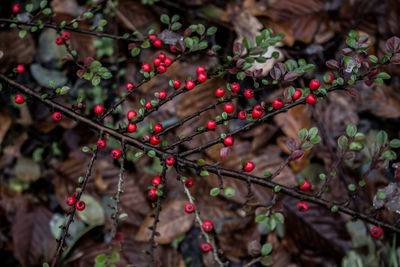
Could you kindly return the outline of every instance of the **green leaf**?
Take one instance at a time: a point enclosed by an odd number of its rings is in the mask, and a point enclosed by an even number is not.
[[[308,150],[312,148],[313,146],[313,144],[311,142],[307,141],[303,143],[301,147],[302,150]]]
[[[267,171],[264,173],[264,177],[269,178],[272,176],[272,173],[268,171]]]
[[[220,189],[215,187],[216,188],[212,188],[210,191],[210,196],[216,197],[215,196],[219,195],[220,191]]]
[[[271,54],[272,57],[276,59],[279,58],[280,54],[279,52],[275,51]]]
[[[388,137],[387,133],[386,132],[382,130],[383,131],[379,131],[377,135],[377,139],[378,145],[382,146],[387,143]]]
[[[270,256],[264,256],[266,257],[262,257],[262,260],[261,258],[260,263],[264,266],[269,266],[273,264],[274,263],[272,257]]]
[[[200,172],[200,176],[208,176],[209,174],[207,170],[203,170]]]
[[[381,199],[382,200],[386,198],[386,194],[383,192],[381,191],[376,194],[378,199]]]
[[[245,37],[243,40],[243,45],[246,49],[250,49],[253,48],[253,44],[252,43],[249,39]]]
[[[169,24],[170,20],[169,16],[166,14],[162,14],[160,17],[160,21],[165,24]]]
[[[298,134],[300,141],[304,141],[308,134],[308,132],[306,128],[302,128],[304,129],[299,130]]]
[[[217,31],[217,27],[213,26],[209,28],[208,27],[206,34],[209,35],[214,35]]]
[[[82,149],[83,153],[84,151],[85,153],[90,151],[90,148],[86,146],[85,145]]]
[[[354,30],[350,30],[348,35],[350,35],[348,36],[354,39],[356,39],[358,34],[358,32]]]
[[[395,148],[399,148],[400,146],[400,139],[392,139],[389,143],[390,147]]]
[[[318,133],[318,129],[317,127],[313,127],[309,129],[308,134],[310,137],[310,138],[315,137]]]
[[[48,1],[46,0],[42,0],[40,3],[40,8],[42,9],[46,7],[48,3]]]
[[[133,48],[131,51],[131,55],[134,57],[138,55],[139,55],[139,54],[141,50],[140,48],[136,47],[137,48]]]
[[[99,85],[101,81],[101,78],[100,77],[96,75],[92,80],[92,85],[95,86]]]
[[[274,188],[274,192],[278,193],[279,191],[280,193],[281,187],[278,185],[276,185]]]
[[[42,264],[42,267],[50,267],[48,263],[46,262]]]
[[[50,8],[47,8],[43,9],[42,13],[46,15],[48,15],[52,13],[52,10]]]
[[[357,127],[355,125],[351,124],[347,126],[346,131],[347,135],[350,137],[354,137],[356,135],[357,131]]]
[[[374,84],[378,85],[382,85],[383,83],[383,79],[379,78],[377,78],[374,80]]]
[[[384,151],[383,150],[382,157],[385,159],[390,161],[391,160],[395,160],[397,157],[396,153],[392,150],[388,149]]]
[[[276,228],[276,224],[277,224],[274,218],[270,217],[272,218],[267,218],[267,227],[270,228],[268,229],[272,231]]]
[[[84,17],[89,19],[92,18],[93,18],[94,14],[91,12],[85,12],[84,15]]]
[[[350,191],[355,191],[356,189],[356,185],[352,184],[350,184],[349,183],[348,188]]]
[[[310,137],[310,141],[312,144],[316,144],[320,142],[321,140],[320,136],[315,136],[311,138]]]
[[[201,159],[198,159],[196,160],[197,164],[201,165],[205,163],[205,160],[200,158]]]
[[[377,76],[377,78],[384,79],[390,79],[391,77],[388,73],[384,72],[380,72]]]
[[[261,253],[264,257],[265,256],[271,253],[272,251],[272,244],[268,243],[266,244],[264,244],[261,249]]]
[[[203,35],[205,31],[205,28],[203,24],[199,24],[198,23],[197,28],[196,30],[199,35]]]
[[[355,151],[359,151],[363,149],[364,147],[365,146],[361,143],[356,141],[352,142],[351,142],[349,146],[350,149]]]
[[[106,254],[100,254],[96,256],[95,259],[95,263],[104,263],[106,262],[108,258]]]
[[[338,139],[338,145],[341,150],[347,149],[346,148],[348,144],[348,138],[345,136],[340,136]]]
[[[224,195],[228,197],[232,197],[235,196],[235,190],[232,186],[228,186],[224,188]]]
[[[141,48],[146,48],[150,47],[150,42],[151,41],[147,40],[145,41],[141,44]]]
[[[282,213],[276,212],[278,213],[273,213],[272,216],[275,220],[282,224],[284,223],[284,215]]]
[[[372,55],[371,56],[370,54],[369,59],[372,63],[377,63],[378,62],[378,58],[376,56]]]
[[[183,25],[179,22],[174,22],[171,26],[171,30],[174,31],[179,30],[182,26]]]
[[[153,150],[149,150],[151,151],[148,151],[147,155],[152,158],[156,156],[156,152]]]
[[[260,214],[255,217],[255,222],[259,223],[263,221],[267,218],[264,214]]]
[[[331,212],[337,212],[338,210],[338,206],[334,205],[331,207]]]
[[[25,10],[30,13],[30,11],[31,13],[33,9],[33,5],[34,4],[30,3],[25,6]]]
[[[173,23],[177,22],[180,18],[180,16],[175,14],[175,15],[172,16],[171,21]]]
[[[356,44],[356,39],[349,37],[347,38],[346,39],[346,43],[349,47],[354,48],[355,48]]]
[[[339,85],[343,85],[344,83],[344,79],[340,77],[338,78],[337,79],[337,84]]]
[[[25,30],[20,30],[19,32],[19,36],[21,39],[25,37],[27,33],[27,31]]]
[[[228,118],[228,114],[225,112],[224,111],[221,115],[224,120],[226,120]]]

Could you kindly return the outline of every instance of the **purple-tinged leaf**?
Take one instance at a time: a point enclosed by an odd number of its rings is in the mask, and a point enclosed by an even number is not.
[[[291,81],[296,80],[299,76],[299,74],[298,73],[294,71],[291,71],[287,73],[284,77],[284,81]]]
[[[274,66],[271,70],[270,72],[270,76],[275,80],[277,80],[281,77],[281,73],[280,69]]]
[[[230,148],[228,147],[223,147],[222,149],[221,147],[220,154],[220,160],[223,161],[229,156],[230,152]]]
[[[394,36],[390,38],[386,41],[386,48],[391,51],[394,52],[395,52],[399,51],[400,47],[400,38],[399,38],[395,36]]]
[[[295,161],[300,159],[304,156],[305,152],[301,150],[297,150],[295,151],[290,155],[290,159],[291,161]]]
[[[339,65],[337,61],[333,59],[329,60],[325,63],[328,68],[337,70],[338,68],[339,70]]]

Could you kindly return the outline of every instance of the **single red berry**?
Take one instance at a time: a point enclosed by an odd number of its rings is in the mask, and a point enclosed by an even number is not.
[[[370,231],[370,233],[372,237],[377,239],[382,237],[384,232],[383,233],[383,229],[382,228],[378,226],[374,226]]]
[[[173,53],[177,53],[178,51],[175,45],[171,45],[170,48],[170,52]]]
[[[203,252],[207,252],[211,251],[211,247],[212,248],[210,244],[210,243],[205,242],[203,243],[202,243],[200,247]]]
[[[113,151],[112,149],[111,156],[113,159],[117,159],[120,158],[122,153],[121,152],[119,149],[114,149]]]
[[[161,183],[161,178],[159,177],[155,177],[154,179],[153,177],[152,184],[155,188],[156,187]]]
[[[304,201],[300,201],[297,205],[297,207],[298,211],[302,212],[306,212],[309,208],[308,203]]]
[[[297,89],[296,89],[292,97],[293,100],[296,100],[300,98],[302,94],[301,90]]]
[[[135,132],[137,127],[136,124],[130,123],[129,123],[127,127],[127,131],[131,133]]]
[[[205,220],[207,221],[204,221],[202,225],[202,229],[206,232],[211,232],[214,228],[213,223],[209,220]]]
[[[302,185],[299,186],[300,190],[305,191],[309,190],[311,187],[311,186],[310,182],[306,179],[304,179],[304,181]]]
[[[170,156],[165,159],[166,164],[170,166],[174,165],[175,161],[174,157]]]
[[[137,113],[134,111],[129,111],[127,114],[127,116],[128,120],[132,120],[133,118],[137,116]]]
[[[149,110],[150,108],[151,110],[152,106],[151,101],[149,101],[145,103],[145,108]]]
[[[148,192],[148,197],[149,199],[154,201],[155,200],[158,198],[157,191],[157,190],[153,188],[154,189],[150,189]]]
[[[146,63],[147,64],[143,64],[141,67],[142,70],[146,72],[150,72],[151,68],[150,64]]]
[[[309,94],[306,98],[306,103],[311,104],[313,104],[317,102],[317,97],[313,94]]]
[[[20,74],[23,73],[25,71],[25,67],[22,65],[17,65],[16,70],[18,71],[16,72]]]
[[[14,4],[16,5],[13,5],[12,9],[14,13],[18,13],[20,10],[20,6],[18,4]]]
[[[162,125],[158,123],[156,124],[155,124],[153,128],[155,133],[158,133],[162,131],[163,129]]]
[[[232,83],[231,88],[232,92],[238,93],[240,90],[240,85],[237,83]]]
[[[233,113],[234,111],[234,105],[232,104],[225,104],[224,107],[224,111],[227,113]]]
[[[164,53],[160,53],[159,52],[158,57],[161,61],[164,61],[166,58],[166,54]]]
[[[55,42],[58,46],[59,45],[63,44],[64,39],[63,41],[62,37],[57,37],[55,38]]]
[[[191,203],[187,203],[185,206],[185,212],[188,213],[193,213],[195,209],[195,206]]]
[[[327,82],[324,81],[325,84],[332,84],[333,80],[333,75],[331,74],[327,74],[328,78],[329,76],[329,81]]]
[[[194,185],[194,181],[191,179],[187,179],[184,181],[184,185],[188,188],[190,188]]]
[[[165,64],[160,64],[157,68],[157,70],[160,74],[166,72],[167,68],[166,68]]]
[[[187,90],[191,90],[195,87],[195,83],[193,81],[189,80],[187,82],[186,80],[186,85],[185,86]]]
[[[256,105],[253,109],[252,113],[252,117],[255,118],[260,118],[262,115],[264,111],[264,110],[261,105]]]
[[[205,82],[207,79],[207,75],[203,73],[201,73],[200,75],[199,73],[197,80],[201,83]]]
[[[94,109],[94,112],[99,115],[102,113],[103,113],[104,109],[105,108],[101,105],[96,105]]]
[[[310,81],[309,86],[310,90],[317,90],[320,86],[320,81],[316,80],[314,80],[314,79]]]
[[[52,116],[55,121],[60,121],[62,118],[62,114],[59,112],[54,112]]]
[[[151,34],[151,36],[150,34],[148,38],[152,41],[154,41],[157,37],[157,35],[155,34]]]
[[[232,146],[234,144],[234,140],[232,136],[229,136],[225,138],[224,139],[223,141],[226,146]]]
[[[156,145],[159,144],[161,140],[159,136],[155,135],[154,135],[150,138],[150,142],[152,145]]]
[[[279,100],[280,99],[275,99],[272,104],[272,105],[274,109],[278,109],[282,107],[283,105],[283,101]]]
[[[245,98],[249,99],[254,97],[254,90],[250,89],[246,89],[248,90],[245,90],[244,94]]]
[[[83,201],[79,201],[75,203],[75,206],[78,211],[81,211],[85,209],[85,202]]]
[[[245,164],[243,168],[244,171],[246,172],[250,172],[255,168],[255,164],[252,162],[247,160],[245,163]]]
[[[175,90],[176,89],[180,88],[181,84],[182,83],[178,80],[174,80],[173,82]]]
[[[17,94],[14,98],[14,102],[17,104],[23,104],[25,100],[24,99],[23,95],[19,94]]]
[[[135,87],[133,83],[128,82],[126,85],[126,89],[129,91],[133,89]]]
[[[97,147],[100,149],[105,147],[106,146],[106,142],[105,141],[100,139],[100,140],[97,141]]]
[[[167,93],[164,91],[160,91],[159,94],[159,99],[163,100],[167,97]]]
[[[62,34],[62,38],[65,40],[69,40],[71,38],[71,34],[68,32],[63,32]]]
[[[207,123],[207,129],[211,130],[215,129],[216,125],[216,122],[212,120],[209,120]]]
[[[166,58],[164,61],[164,64],[168,67],[172,64],[172,60],[170,58]]]
[[[224,96],[225,92],[222,88],[218,88],[215,93],[217,98],[220,98]]]
[[[153,59],[153,64],[155,67],[159,66],[162,61],[160,60],[162,59],[156,58]]]
[[[153,45],[156,47],[160,48],[162,46],[162,42],[161,39],[157,39],[153,41]]]
[[[73,206],[75,204],[76,200],[77,199],[73,196],[68,196],[70,197],[67,197],[65,201],[68,206]]]
[[[242,120],[245,120],[247,117],[247,112],[243,110],[244,111],[240,111],[238,114],[238,118]]]
[[[202,74],[203,74],[207,71],[206,70],[204,67],[198,66],[196,70],[197,75]]]

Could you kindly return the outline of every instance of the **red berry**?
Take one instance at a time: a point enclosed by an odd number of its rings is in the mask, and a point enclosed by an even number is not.
[[[188,80],[187,82],[186,80],[186,85],[185,86],[187,90],[191,90],[195,87],[195,83],[192,81]]]
[[[71,38],[71,34],[68,32],[63,32],[62,34],[62,38],[65,40],[69,40]]]
[[[76,202],[75,206],[78,211],[81,211],[85,209],[85,202],[83,201],[80,201]]]
[[[175,90],[176,89],[180,88],[181,84],[182,83],[178,80],[174,80],[173,82]]]
[[[306,212],[309,208],[308,203],[307,203],[304,201],[300,201],[297,205],[297,207],[298,211],[302,212]]]
[[[293,100],[296,100],[300,98],[302,94],[301,90],[297,89],[296,89],[292,97]]]
[[[166,58],[166,54],[164,53],[159,53],[158,58],[162,61],[164,61]]]
[[[215,93],[216,95],[216,97],[220,98],[224,96],[225,92],[222,88],[218,88]]]
[[[207,123],[207,129],[212,130],[216,127],[216,122],[212,120],[209,120]]]
[[[24,99],[23,95],[19,94],[17,94],[14,98],[14,102],[17,104],[23,104],[25,100]]]
[[[155,133],[158,133],[162,131],[163,129],[162,125],[158,123],[156,124],[155,124],[153,128]]]
[[[153,186],[157,187],[161,182],[161,178],[159,177],[155,177],[154,179],[153,177],[152,184]]]
[[[255,164],[252,162],[247,160],[245,163],[245,164],[243,168],[244,171],[246,172],[250,172],[255,168]]]
[[[16,72],[20,74],[23,73],[25,71],[25,67],[22,65],[17,65],[16,70],[18,71]]]
[[[212,222],[208,220],[204,221],[202,225],[202,229],[206,232],[210,232],[212,231],[214,227]]]
[[[264,111],[264,110],[261,105],[256,105],[253,109],[252,113],[252,117],[255,118],[260,118],[262,115]]]
[[[249,89],[245,90],[244,94],[245,98],[249,99],[254,97],[254,91],[252,89]]]
[[[370,231],[370,233],[372,237],[377,239],[382,237],[384,232],[383,233],[383,229],[382,228],[378,226],[374,226]]]
[[[329,81],[327,82],[324,81],[325,84],[332,84],[333,80],[333,75],[331,74],[327,74],[328,78],[329,76]]]
[[[104,109],[105,108],[101,105],[96,105],[94,109],[94,112],[99,115],[102,113],[103,113]]]
[[[313,94],[309,94],[306,98],[306,103],[311,104],[313,104],[317,102],[317,97]]]
[[[129,91],[133,89],[135,87],[133,83],[127,83],[126,85],[126,89]]]
[[[207,252],[211,251],[211,247],[212,248],[210,244],[206,242],[202,243],[200,247],[203,252]]]
[[[274,109],[278,109],[282,107],[283,106],[283,102],[281,100],[277,99],[275,99],[272,104],[272,105]]]
[[[55,38],[55,42],[58,46],[59,45],[63,44],[63,40],[64,41],[61,37],[57,37]]]
[[[196,70],[197,75],[202,74],[203,74],[207,71],[206,70],[204,67],[198,66]]]
[[[302,185],[299,186],[300,190],[305,191],[309,190],[311,187],[311,185],[307,179],[304,179],[304,181]]]
[[[52,116],[55,121],[60,121],[62,118],[62,114],[59,112],[54,112]]]
[[[131,133],[135,132],[137,127],[136,128],[136,124],[130,123],[129,123],[127,127],[127,131]]]
[[[150,189],[148,192],[148,198],[151,200],[156,200],[158,198],[157,191],[157,190],[153,188],[154,189]]]
[[[184,185],[188,188],[190,188],[194,185],[194,181],[191,179],[187,179],[184,181]]]
[[[14,13],[18,13],[20,10],[20,6],[18,4],[14,4],[16,5],[13,5],[12,9]]]
[[[309,86],[310,90],[317,90],[320,86],[320,81],[316,80],[314,80],[314,79],[310,81]]]
[[[188,213],[193,213],[195,209],[195,206],[191,203],[187,203],[185,206],[185,212]]]
[[[160,48],[162,46],[162,42],[161,39],[157,39],[153,41],[153,45],[156,47]]]
[[[146,72],[150,72],[151,68],[150,64],[146,63],[147,64],[143,64],[141,68],[142,70]]]
[[[121,157],[121,151],[118,149],[114,149],[113,151],[112,149],[111,156],[113,159],[117,159]]]
[[[234,111],[234,105],[232,104],[225,104],[224,107],[224,111],[227,113],[233,113]]]
[[[205,82],[207,79],[207,75],[202,73],[200,75],[199,73],[197,80],[201,83]]]
[[[137,116],[137,113],[134,111],[129,111],[127,114],[127,116],[128,120],[132,120],[133,118]]]
[[[247,112],[245,111],[240,111],[238,114],[238,118],[242,120],[245,120],[247,117]]]
[[[171,45],[170,48],[170,52],[175,53],[179,52],[178,51],[175,45]]]
[[[166,164],[170,166],[174,165],[175,161],[174,157],[170,156],[165,159]]]
[[[99,149],[106,147],[104,146],[106,146],[106,142],[105,141],[100,139],[99,141],[98,139],[97,146]]]
[[[153,59],[153,64],[155,67],[159,66],[162,61],[160,60],[162,59],[156,58]]]
[[[73,206],[75,204],[76,200],[77,199],[73,196],[68,196],[70,197],[67,197],[65,201],[68,206]]]
[[[151,109],[152,107],[151,101],[149,101],[145,103],[145,108],[147,109]]]
[[[151,34],[151,36],[150,34],[148,38],[153,41],[157,38],[157,35],[155,34]]]
[[[223,141],[226,146],[232,146],[234,144],[234,140],[232,136],[227,136],[229,137],[226,137]]]
[[[156,145],[159,144],[161,140],[159,136],[155,135],[154,135],[150,138],[150,142],[152,145]]]
[[[164,64],[168,67],[173,63],[171,59],[170,58],[166,58],[164,61]]]
[[[167,97],[167,93],[164,91],[160,91],[159,94],[159,99],[163,100]]]
[[[164,64],[160,64],[157,68],[157,70],[159,73],[163,73],[166,72],[167,69],[165,65]]]
[[[232,83],[231,87],[232,91],[233,92],[238,93],[240,90],[240,85],[237,83]]]

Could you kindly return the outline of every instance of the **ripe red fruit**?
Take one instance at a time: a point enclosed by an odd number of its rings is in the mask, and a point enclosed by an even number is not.
[[[59,45],[63,44],[63,40],[64,41],[61,37],[57,37],[55,38],[55,42],[58,46]]]
[[[62,38],[65,40],[69,40],[71,38],[71,34],[68,32],[63,32],[62,34]]]
[[[184,185],[188,188],[190,188],[194,185],[194,181],[191,179],[187,179],[184,181]]]
[[[164,61],[166,58],[166,54],[164,53],[160,53],[159,52],[158,57],[161,61]]]
[[[302,212],[306,212],[309,208],[308,203],[307,203],[304,201],[300,201],[297,205],[297,207],[298,211]]]
[[[153,45],[156,47],[160,48],[162,46],[162,42],[161,39],[157,39],[153,41]]]
[[[153,64],[155,67],[159,66],[162,61],[160,60],[162,59],[156,58],[153,59]]]
[[[60,121],[62,118],[62,114],[59,112],[54,112],[52,116],[55,121]]]
[[[283,101],[279,100],[280,99],[275,99],[272,104],[272,105],[274,109],[278,109],[282,107],[283,105]]]
[[[204,221],[202,225],[202,229],[206,232],[211,232],[214,228],[213,223],[211,221],[207,220],[205,221]]]
[[[155,177],[154,179],[153,177],[152,184],[153,186],[157,187],[161,182],[161,178],[159,177]]]
[[[20,74],[23,73],[25,71],[25,67],[22,65],[17,65],[16,70],[18,71],[16,72]]]
[[[202,243],[200,247],[203,252],[207,252],[211,251],[211,247],[212,248],[210,244],[206,242]]]
[[[167,165],[172,166],[175,162],[175,161],[174,157],[170,156],[166,158],[165,161]]]
[[[157,67],[157,71],[160,73],[162,73],[166,72],[167,68],[166,68],[165,64],[161,64]]]
[[[134,111],[129,111],[127,114],[127,116],[128,120],[132,120],[133,118],[137,116],[137,113]]]
[[[233,113],[234,111],[234,105],[232,104],[225,104],[224,107],[224,111],[227,113]]]
[[[245,163],[245,164],[243,168],[244,171],[246,172],[250,172],[255,168],[255,164],[252,162],[247,160]]]
[[[99,115],[100,114],[104,111],[104,107],[101,105],[96,105],[94,109],[94,112]]]
[[[227,136],[229,137],[226,137],[223,141],[226,146],[232,146],[234,144],[234,140],[232,136]]]
[[[314,79],[310,81],[309,86],[310,90],[317,90],[320,86],[320,81],[316,80],[314,80]]]
[[[75,206],[78,211],[81,211],[85,209],[85,202],[83,201],[80,201],[76,202]]]
[[[112,149],[111,156],[113,159],[117,159],[121,157],[121,151],[118,149],[114,149],[113,151]]]
[[[174,80],[173,82],[175,90],[176,89],[180,88],[181,84],[180,80]]]
[[[129,123],[127,127],[127,131],[131,133],[135,132],[137,127],[136,128],[136,124],[130,123]]]
[[[141,67],[142,70],[146,72],[150,72],[151,68],[150,64],[146,63],[147,64],[143,64]]]
[[[150,138],[150,142],[152,145],[156,145],[159,144],[161,140],[159,136],[155,135],[154,135]]]
[[[126,89],[129,91],[133,89],[135,87],[133,83],[127,83],[126,85]]]
[[[328,78],[329,76],[329,81],[327,82],[324,81],[325,84],[332,84],[333,80],[333,75],[331,74],[327,74]]]
[[[14,4],[16,5],[13,5],[12,9],[14,13],[18,13],[20,10],[20,6],[18,4]]]
[[[317,97],[313,94],[309,94],[306,98],[306,103],[311,104],[313,104],[317,102]]]
[[[152,41],[154,41],[157,37],[157,35],[155,34],[151,34],[151,36],[150,34],[148,38]]]
[[[170,48],[170,52],[175,53],[179,52],[178,51],[175,45],[171,45]]]
[[[76,200],[74,196],[71,196],[67,197],[65,201],[68,206],[73,206],[75,204]]]
[[[293,100],[296,100],[300,98],[302,94],[301,90],[297,89],[296,89],[292,97]]]
[[[198,75],[197,80],[201,83],[205,82],[207,79],[207,75],[202,73]]]
[[[311,187],[311,186],[310,182],[306,179],[304,179],[304,181],[302,185],[299,186],[300,190],[305,191],[309,190]]]
[[[188,213],[193,213],[195,209],[195,206],[191,203],[187,203],[185,206],[185,212]]]
[[[207,129],[212,130],[216,127],[216,122],[212,120],[209,120],[207,123]]]
[[[255,118],[260,118],[262,115],[264,111],[264,110],[261,105],[256,105],[253,109],[252,113],[252,117]]]
[[[382,237],[384,232],[383,233],[383,229],[382,228],[378,226],[374,226],[370,231],[370,233],[372,237],[377,239]]]
[[[238,118],[242,120],[245,120],[247,117],[247,112],[245,111],[240,111],[238,114]]]
[[[216,97],[220,98],[224,96],[225,92],[222,88],[218,88],[215,93],[216,95]]]
[[[232,83],[231,87],[232,91],[233,92],[238,93],[240,90],[240,85],[237,83]]]
[[[197,75],[202,74],[203,74],[207,71],[206,70],[204,67],[198,66],[196,70]]]
[[[106,147],[104,146],[106,146],[106,142],[105,141],[100,139],[99,141],[98,139],[97,146],[99,149]]]
[[[164,61],[164,64],[168,67],[172,64],[172,60],[170,58],[166,58]]]
[[[186,80],[186,85],[185,86],[187,90],[191,90],[195,87],[195,83],[193,81],[189,80],[187,82]]]
[[[254,90],[250,89],[246,89],[248,90],[245,90],[244,94],[245,98],[249,99],[254,97]]]
[[[154,189],[150,189],[148,192],[148,198],[151,200],[156,200],[158,198],[157,191],[157,190],[153,188]]]
[[[23,95],[19,94],[17,94],[14,98],[14,102],[17,104],[23,104],[25,100],[24,99]]]
[[[151,101],[149,101],[145,103],[145,108],[147,109],[151,109],[152,107]]]
[[[158,133],[162,131],[163,129],[162,125],[158,123],[156,124],[155,124],[153,128],[155,133]]]
[[[159,94],[159,99],[163,100],[167,97],[167,93],[164,91],[160,91]]]

